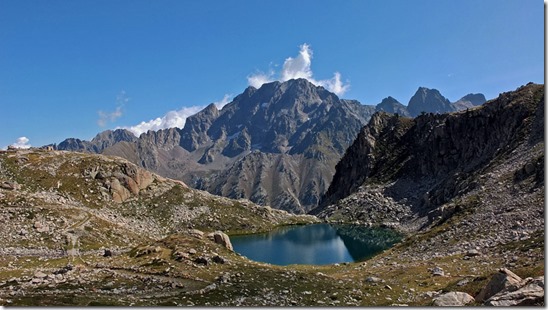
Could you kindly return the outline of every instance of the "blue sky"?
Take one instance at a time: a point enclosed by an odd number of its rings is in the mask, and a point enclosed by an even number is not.
[[[16,142],[39,146],[72,137],[90,139],[102,130],[125,127],[142,129],[181,124],[185,116],[212,102],[221,105],[241,92],[258,77],[270,80],[283,79],[287,72],[308,76],[317,84],[337,86],[342,98],[356,99],[365,104],[378,104],[384,97],[391,96],[406,104],[419,86],[435,88],[453,102],[470,92],[482,92],[490,99],[529,82],[544,83],[544,3],[538,0],[302,0],[146,1],[132,0],[96,1],[46,1],[0,0],[0,120],[3,126],[0,136],[0,148]]]

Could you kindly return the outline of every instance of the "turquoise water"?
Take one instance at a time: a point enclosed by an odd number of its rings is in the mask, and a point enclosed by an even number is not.
[[[391,229],[371,228],[353,225],[313,224],[314,225],[284,227],[262,234],[231,236],[230,238],[235,251],[253,260],[278,265],[302,264],[321,265],[348,262],[362,261],[392,246],[401,240],[401,235]]]

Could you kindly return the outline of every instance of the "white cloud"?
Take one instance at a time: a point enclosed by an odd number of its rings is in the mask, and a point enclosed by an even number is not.
[[[327,89],[338,95],[343,95],[350,88],[350,84],[343,84],[341,80],[341,76],[339,72],[335,72],[333,77],[332,79],[319,81],[319,85],[323,86]]]
[[[144,121],[135,126],[125,127],[118,127],[115,129],[126,129],[130,131],[138,137],[143,133],[145,133],[150,130],[156,131],[157,130],[171,128],[175,127],[179,128],[183,128],[185,124],[187,117],[195,114],[205,108],[207,106],[193,106],[189,107],[185,107],[175,111],[170,111],[166,113],[163,117],[159,117],[146,122]],[[220,109],[224,106],[231,101],[231,95],[225,94],[223,98],[219,101],[213,103]]]
[[[304,78],[310,80],[312,79],[312,71],[311,69],[312,51],[307,43],[301,45],[300,48],[299,54],[296,58],[288,57],[284,62],[282,70],[280,76],[281,81],[286,81],[291,79]]]
[[[214,103],[219,110],[221,109],[232,100],[232,94],[225,94],[221,100]]]
[[[254,87],[256,88],[260,88],[263,84],[267,83],[272,82],[274,81],[273,77],[274,73],[275,72],[271,71],[267,74],[262,72],[259,72],[255,74],[250,75],[247,77],[248,83],[249,85]]]
[[[183,128],[187,117],[197,113],[205,107],[203,106],[193,106],[191,107],[186,107],[176,111],[170,111],[166,113],[163,117],[159,117],[146,122],[144,121],[135,126],[125,127],[120,127],[130,131],[137,136],[150,130],[156,131],[157,130],[176,127]]]
[[[115,122],[115,121],[124,114],[122,110],[125,104],[131,99],[127,97],[126,92],[122,90],[117,96],[116,101],[116,107],[115,111],[111,112],[98,111],[99,118],[96,123],[101,127],[105,127],[109,123]]]
[[[21,137],[17,138],[16,142],[10,145],[16,148],[27,149],[31,147],[31,146],[29,143],[30,140],[26,137],[22,136],[24,137]]]
[[[286,58],[280,72],[278,80],[284,82],[291,79],[304,78],[316,85],[322,86],[334,93],[340,96],[344,94],[350,87],[349,82],[343,83],[341,80],[341,76],[339,72],[335,72],[333,78],[324,80],[314,80],[311,65],[313,56],[313,52],[308,44],[304,43],[300,48],[299,55],[294,58],[290,57]],[[271,69],[268,74],[262,72],[258,72],[247,77],[249,85],[258,88],[263,84],[274,81],[275,72]]]

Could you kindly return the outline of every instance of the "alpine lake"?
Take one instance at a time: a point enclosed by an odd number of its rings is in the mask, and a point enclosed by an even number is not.
[[[310,265],[323,265],[339,263],[363,261],[392,246],[401,240],[402,234],[387,228],[374,228],[363,226],[347,224],[327,224],[323,223],[299,226],[289,226],[281,227],[267,233],[247,235],[238,235],[230,236],[234,251],[252,260],[277,265],[305,264]]]

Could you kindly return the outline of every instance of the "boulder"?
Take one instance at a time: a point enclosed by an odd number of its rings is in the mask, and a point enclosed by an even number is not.
[[[474,297],[464,292],[448,292],[437,297],[433,299],[434,306],[463,306],[468,304],[474,301]]]
[[[441,267],[437,267],[437,266],[432,269],[432,275],[435,276],[443,276],[445,275],[444,271]]]
[[[368,276],[370,277],[367,277],[365,281],[369,283],[378,283],[383,282],[383,280],[377,277],[372,276]]]
[[[221,283],[226,283],[230,282],[231,278],[230,274],[226,273],[223,274],[216,278],[217,281]]]
[[[40,221],[36,221],[33,225],[37,232],[47,232],[49,231],[49,227],[45,225],[41,222]]]
[[[221,256],[217,255],[212,258],[213,262],[220,264],[224,264],[226,263],[226,259]]]
[[[466,255],[470,257],[479,256],[482,254],[477,250],[475,249],[470,249],[472,250],[467,251]]]
[[[233,247],[230,240],[229,236],[224,233],[220,231],[217,231],[213,233],[214,242],[222,245],[226,248],[231,251],[233,251]]]
[[[544,305],[544,278],[543,276],[535,278],[527,278],[520,283],[519,288],[515,288],[510,286],[495,294],[485,301],[484,305],[500,307],[501,306],[529,306]]]
[[[518,288],[522,280],[521,278],[509,270],[505,268],[501,268],[491,279],[487,285],[480,292],[475,298],[475,301],[482,302],[488,299],[499,292],[505,289],[510,289],[514,290]]]
[[[5,181],[1,183],[0,184],[0,188],[8,190],[18,190],[20,189],[20,185],[17,182],[13,181]]]
[[[135,257],[139,257],[153,253],[158,253],[162,251],[162,248],[158,246],[154,247],[155,246],[148,246],[144,247],[139,247],[135,253]]]
[[[203,238],[204,234],[202,231],[195,229],[189,229],[188,232],[191,236],[195,237],[200,239]]]
[[[379,278],[375,277],[367,277],[367,279],[365,279],[365,282],[373,283],[377,283],[383,281]]]
[[[176,261],[182,261],[186,259],[190,259],[190,255],[187,253],[180,251],[175,251],[173,255]]]
[[[205,257],[199,257],[194,260],[194,261],[196,264],[207,265],[208,265],[209,262],[207,258]]]
[[[124,174],[124,178],[123,179],[124,183],[129,190],[135,195],[139,194],[139,191],[147,188],[151,184],[153,183],[154,179],[153,174],[146,170],[138,168],[138,167],[132,164],[128,163],[121,165],[121,169]]]
[[[72,270],[73,268],[74,267],[70,264],[68,264],[68,265],[64,267],[53,272],[54,275],[62,275]]]
[[[110,192],[114,201],[118,203],[121,203],[128,199],[131,195],[131,193],[123,186],[122,185],[119,180],[113,177],[110,181]]]

